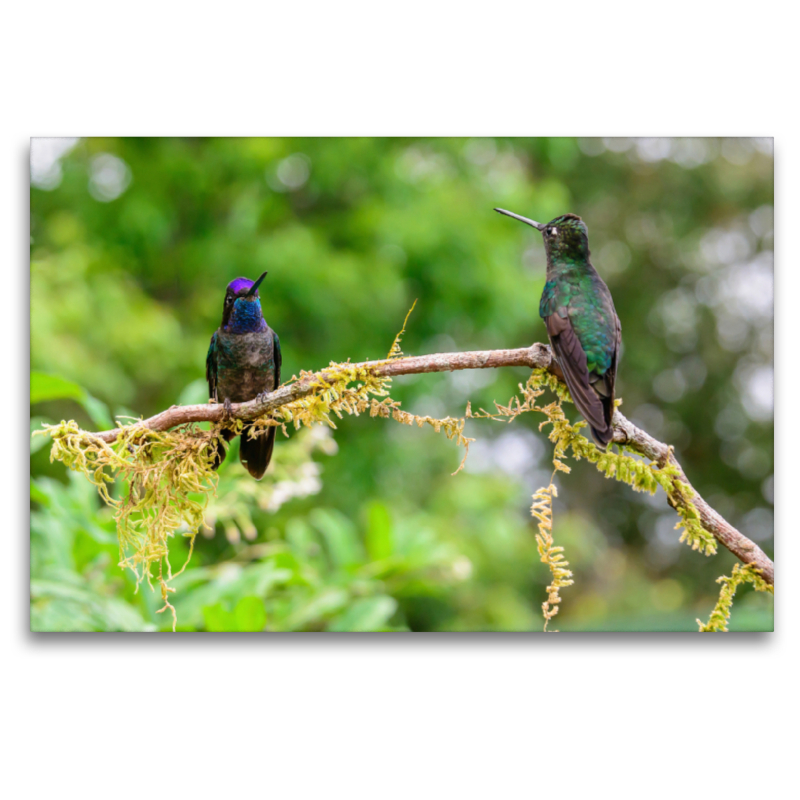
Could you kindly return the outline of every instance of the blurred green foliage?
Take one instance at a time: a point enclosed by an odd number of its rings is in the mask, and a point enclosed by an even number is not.
[[[717,509],[772,555],[772,227],[773,169],[771,142],[758,140],[389,139],[94,139],[32,147],[31,232],[31,319],[32,425],[71,417],[90,430],[109,426],[112,415],[148,416],[174,403],[203,401],[205,355],[229,280],[270,270],[262,294],[267,321],[281,336],[285,377],[335,361],[384,357],[415,297],[419,300],[402,343],[406,354],[522,346],[547,338],[536,309],[544,281],[544,248],[534,233],[491,212],[499,205],[543,221],[570,210],[588,222],[593,261],[611,288],[623,328],[624,348],[618,383],[625,413],[657,437],[674,444],[692,482]],[[220,489],[173,600],[181,630],[540,630],[549,572],[538,560],[529,496],[549,479],[550,445],[525,416],[511,424],[470,421],[466,433],[476,438],[465,471],[451,478],[462,453],[434,432],[367,418],[343,419],[333,437],[309,432],[276,442],[275,466],[261,484],[249,480],[232,453],[220,473]],[[735,560],[726,551],[708,559],[677,543],[676,517],[660,492],[653,498],[633,493],[582,463],[560,479],[553,520],[555,544],[564,545],[576,583],[563,591],[559,630],[695,630],[717,602],[717,576],[730,573]],[[158,595],[120,571],[113,522],[91,485],[48,461],[46,442],[36,436],[31,453],[31,625],[34,630],[169,630]],[[395,381],[392,394],[414,413],[462,416],[467,399],[476,407],[507,401],[527,375],[511,369],[409,377]],[[729,629],[772,630],[772,598],[742,587],[733,608]],[[189,555],[186,539],[175,537],[173,570]]]

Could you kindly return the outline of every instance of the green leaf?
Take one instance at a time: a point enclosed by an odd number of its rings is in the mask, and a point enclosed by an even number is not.
[[[49,437],[44,435],[33,436],[34,433],[42,430],[42,423],[49,422],[43,417],[32,417],[30,421],[31,438],[30,441],[30,453],[31,455],[37,452],[47,445],[53,444],[52,443]]]
[[[327,509],[314,509],[309,516],[310,521],[323,535],[331,561],[335,567],[345,567],[361,563],[363,558],[355,527],[352,522],[340,512]]]
[[[301,605],[292,612],[286,623],[287,629],[294,629],[301,628],[341,609],[348,602],[348,593],[341,589],[333,588],[324,591]]]
[[[71,631],[139,631],[153,628],[146,624],[137,609],[120,599],[101,595],[91,588],[84,577],[69,570],[51,573],[51,579],[35,579],[31,581],[31,630],[44,632]]]
[[[254,564],[245,568],[238,582],[238,589],[241,596],[254,596],[258,598],[263,598],[275,587],[286,583],[292,578],[293,573],[290,569],[278,568],[272,559],[262,563]]]
[[[231,632],[237,630],[235,615],[225,609],[220,602],[210,606],[203,607],[203,615],[206,629],[211,632]]]
[[[340,632],[360,632],[377,630],[383,627],[395,612],[397,608],[397,603],[395,599],[388,596],[382,595],[358,600],[341,614],[328,626],[328,630]]]
[[[107,430],[116,427],[116,426],[109,412],[108,406],[103,402],[86,393],[80,402],[95,424],[101,429]]]
[[[201,404],[207,402],[209,393],[208,389],[208,385],[204,377],[187,384],[177,399],[177,405],[184,405]]]
[[[252,632],[262,631],[266,625],[267,617],[263,601],[259,597],[249,596],[241,599],[237,604],[234,613],[237,631]]]
[[[34,480],[31,480],[30,485],[30,499],[45,506],[49,506],[51,501],[49,496],[40,488]]]
[[[295,516],[287,521],[285,532],[286,540],[296,558],[300,561],[316,561],[322,548],[313,530],[306,520]]]
[[[106,404],[90,395],[86,390],[76,383],[54,375],[35,371],[30,374],[30,404],[55,400],[71,399],[80,403],[92,420],[94,424],[101,428],[108,429],[115,427]]]
[[[77,384],[57,376],[39,372],[31,372],[30,381],[30,404],[59,399],[74,399],[82,402],[86,394],[85,390]]]
[[[365,538],[365,544],[371,561],[375,561],[387,558],[392,555],[391,522],[388,507],[383,503],[376,501],[370,504],[368,508],[368,526]]]

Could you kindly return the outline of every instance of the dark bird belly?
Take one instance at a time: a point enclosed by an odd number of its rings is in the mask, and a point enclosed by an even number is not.
[[[217,381],[217,398],[220,403],[227,399],[234,403],[246,402],[255,398],[259,393],[273,391],[275,387],[275,369],[273,339],[272,331],[236,335],[219,333],[218,340]]]

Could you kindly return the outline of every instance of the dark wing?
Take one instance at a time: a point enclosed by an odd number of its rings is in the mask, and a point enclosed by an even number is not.
[[[613,437],[612,423],[615,407],[615,389],[616,375],[619,361],[621,344],[621,324],[618,316],[614,312],[615,328],[615,335],[614,346],[610,366],[602,376],[594,374],[590,376],[593,388],[600,397],[603,406],[607,427],[606,431],[601,432],[592,429],[596,440],[605,446],[610,442]]]
[[[211,339],[206,361],[206,377],[209,387],[209,398],[217,402],[217,364],[216,351],[217,333],[215,332]],[[217,469],[226,456],[226,450],[221,439],[217,439],[211,446],[213,459],[212,464],[213,469]],[[227,430],[222,430],[222,436],[225,441],[230,441],[233,437],[233,433]]]
[[[613,401],[615,383],[616,379],[616,374],[619,362],[621,346],[621,322],[615,312],[616,336],[614,355],[611,367],[609,371],[612,391],[611,395]]]
[[[573,328],[568,315],[562,317],[557,309],[553,314],[544,317],[549,337],[574,403],[591,428],[595,439],[603,446],[610,442],[612,434],[610,423],[609,405],[613,414],[613,396],[610,404],[600,398],[590,383],[586,354]]]
[[[209,399],[217,401],[217,363],[216,354],[217,332],[215,332],[211,339],[206,361],[206,377],[209,387]]]
[[[279,336],[273,331],[273,354],[275,366],[275,373],[273,391],[279,388],[280,384],[280,378],[282,359]]]
[[[610,405],[609,423],[613,415],[616,374],[619,360],[621,343],[621,324],[619,319],[615,312],[614,316],[615,324],[615,338],[613,355],[609,369],[601,376],[592,376],[592,383],[596,392],[609,401]]]

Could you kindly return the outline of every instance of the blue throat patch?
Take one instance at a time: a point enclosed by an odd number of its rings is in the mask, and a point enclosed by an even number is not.
[[[241,297],[236,299],[229,322],[224,329],[228,333],[241,334],[265,331],[267,326],[262,314],[260,298],[256,297],[253,301]]]

